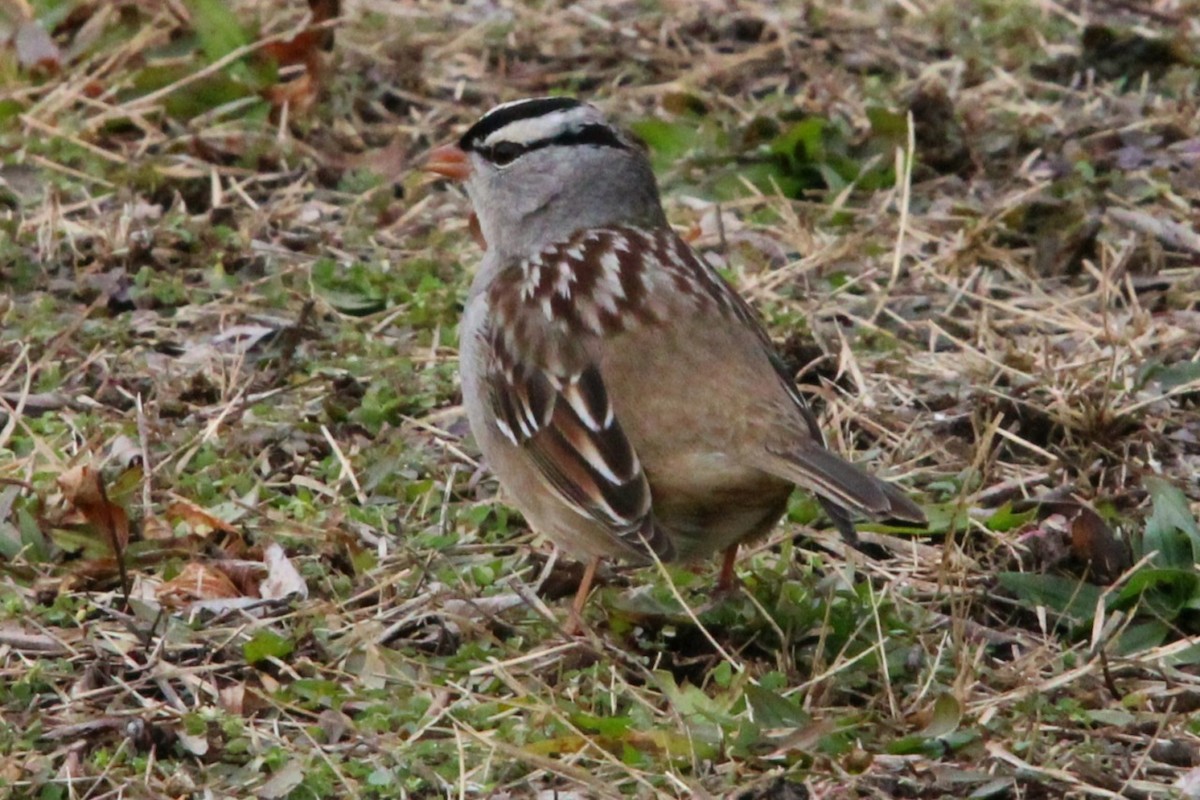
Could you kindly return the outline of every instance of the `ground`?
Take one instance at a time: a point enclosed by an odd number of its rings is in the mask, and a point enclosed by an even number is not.
[[[506,2],[14,0],[0,9],[0,503],[0,786],[11,797],[415,797],[1044,798],[1200,796],[1200,612],[1200,234],[1200,4],[1192,0],[1129,2]],[[421,157],[498,101],[566,92],[597,102],[648,142],[673,223],[759,310],[834,448],[903,486],[929,514],[926,529],[863,524],[864,553],[845,549],[811,497],[797,492],[783,525],[742,554],[735,591],[714,597],[715,566],[606,569],[578,637],[562,630],[580,568],[542,542],[504,502],[467,432],[456,380],[456,319],[479,249],[469,234],[465,196],[420,172]]]

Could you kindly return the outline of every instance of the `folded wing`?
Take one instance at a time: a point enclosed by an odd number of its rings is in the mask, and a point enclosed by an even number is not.
[[[627,549],[644,558],[649,550],[665,561],[674,555],[671,541],[653,523],[650,488],[637,455],[615,417],[601,375],[594,364],[586,363],[564,373],[551,372],[543,367],[512,360],[500,341],[495,341],[496,365],[488,377],[488,389],[498,428],[512,443],[524,448],[551,489],[573,510],[605,529]]]

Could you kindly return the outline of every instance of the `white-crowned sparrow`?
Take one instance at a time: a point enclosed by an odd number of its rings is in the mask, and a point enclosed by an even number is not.
[[[729,583],[737,543],[769,531],[781,517],[795,485],[814,492],[848,541],[856,541],[849,512],[923,524],[924,513],[904,494],[825,449],[820,428],[776,356],[754,310],[668,226],[650,165],[639,141],[609,123],[596,107],[560,96],[502,104],[481,117],[457,142],[432,151],[426,169],[465,183],[487,251],[471,286],[460,328],[460,367],[463,397],[473,433],[488,463],[529,523],[564,549],[591,559],[574,608],[580,611],[599,557],[691,559],[726,551],[721,583]]]

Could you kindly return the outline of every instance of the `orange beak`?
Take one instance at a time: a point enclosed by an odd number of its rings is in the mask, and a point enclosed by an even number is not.
[[[423,170],[457,181],[464,181],[469,177],[471,170],[467,153],[455,145],[450,144],[441,146],[432,150],[428,155]]]

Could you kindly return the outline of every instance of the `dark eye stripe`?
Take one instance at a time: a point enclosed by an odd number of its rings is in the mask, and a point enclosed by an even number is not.
[[[478,146],[474,149],[486,159],[502,166],[529,152],[549,146],[595,146],[628,149],[628,143],[622,140],[614,129],[602,124],[588,124],[578,128],[566,130],[555,136],[525,144],[502,141],[486,147]]]
[[[477,144],[499,129],[519,120],[538,117],[554,112],[578,107],[582,104],[574,98],[562,97],[549,97],[533,99],[500,108],[485,115],[472,126],[460,139],[459,147],[466,151],[474,150]]]
[[[508,164],[528,151],[525,146],[512,142],[502,141],[485,148],[479,148],[478,152],[493,163],[502,166]]]
[[[581,127],[565,131],[557,136],[543,142],[535,143],[534,147],[539,147],[551,144],[558,145],[588,145],[610,147],[627,150],[628,144],[620,138],[615,130],[607,125],[597,124],[589,124]]]

